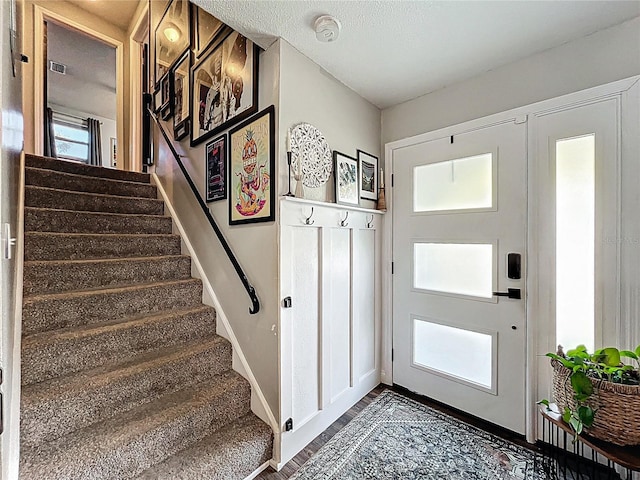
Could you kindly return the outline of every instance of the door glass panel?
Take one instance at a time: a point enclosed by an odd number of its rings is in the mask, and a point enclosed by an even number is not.
[[[493,164],[492,153],[486,153],[480,155],[417,166],[413,170],[413,212],[427,212],[472,209],[487,209],[493,207]]]
[[[434,323],[421,319],[413,318],[413,363],[487,388],[492,390],[493,352],[493,339],[492,335],[477,332]]]
[[[594,305],[595,291],[594,287],[595,269],[595,134],[573,138],[563,139],[556,142],[556,341],[567,349],[583,344],[592,351],[594,347],[595,325]]]
[[[414,243],[413,288],[439,292],[487,298],[492,298],[493,282],[493,244],[488,244],[418,243]]]

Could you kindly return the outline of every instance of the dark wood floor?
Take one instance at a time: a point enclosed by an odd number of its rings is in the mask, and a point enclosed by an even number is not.
[[[368,405],[383,391],[389,387],[382,385],[377,387],[350,409],[310,443],[290,461],[278,472],[277,472],[270,467],[255,478],[266,480],[280,480],[287,479],[291,476],[315,453],[352,419]]]
[[[401,387],[393,386],[379,385],[331,425],[300,452],[278,472],[269,467],[256,478],[266,480],[284,480],[290,477],[314,454],[350,421],[384,391],[389,389],[474,426],[509,441],[534,451],[541,451],[538,447],[527,442],[525,437],[440,403],[428,398],[409,391]],[[580,479],[588,479],[611,478],[608,472],[593,472],[597,475],[589,476],[574,475],[570,470],[561,477],[567,480]]]
[[[463,413],[422,396],[413,393],[400,387],[391,387],[384,385],[379,385],[331,425],[300,452],[278,472],[270,467],[259,475],[257,479],[270,480],[282,480],[287,479],[295,473],[299,468],[343,427],[375,399],[382,392],[387,389],[395,391],[426,405],[455,417],[525,447],[535,449],[536,447],[526,442],[523,437],[489,423]]]

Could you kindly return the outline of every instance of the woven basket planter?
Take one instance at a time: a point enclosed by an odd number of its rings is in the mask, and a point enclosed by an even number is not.
[[[618,384],[598,379],[590,378],[594,388],[594,392],[590,399],[585,403],[596,411],[594,423],[592,427],[585,429],[585,433],[595,438],[613,443],[620,446],[635,445],[640,445],[640,386]],[[566,406],[575,411],[574,393],[570,380],[571,371],[556,360],[551,361],[554,370],[553,381],[553,396],[562,412]]]

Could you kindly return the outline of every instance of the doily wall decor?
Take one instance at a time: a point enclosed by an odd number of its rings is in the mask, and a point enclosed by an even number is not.
[[[291,131],[292,170],[297,174],[301,169],[303,186],[312,188],[316,188],[327,182],[332,172],[333,166],[331,151],[323,134],[315,127],[307,123],[302,123],[295,126]]]

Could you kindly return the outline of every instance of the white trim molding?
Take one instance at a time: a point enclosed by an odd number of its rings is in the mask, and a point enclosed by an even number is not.
[[[233,363],[233,368],[250,382],[252,393],[252,399],[251,406],[254,413],[272,428],[274,435],[274,453],[277,438],[280,432],[279,426],[258,383],[234,333],[229,321],[208,278],[205,273],[203,268],[184,228],[157,174],[151,174],[153,182],[157,187],[158,191],[166,206],[169,214],[173,221],[176,229],[180,235],[184,246],[191,258],[193,268],[203,284],[204,289],[203,294],[205,304],[209,304],[215,308],[219,326],[223,330],[217,332],[229,340],[233,348],[234,356],[238,361]]]
[[[634,183],[640,176],[640,164],[636,161],[640,152],[640,139],[637,134],[640,115],[640,75],[621,80],[451,126],[385,144],[385,182],[388,187],[386,199],[389,210],[385,216],[383,224],[383,273],[382,376],[382,382],[393,384],[392,362],[393,300],[392,291],[393,279],[391,273],[393,233],[393,200],[392,179],[394,151],[412,145],[475,130],[484,127],[511,121],[521,124],[521,119],[536,117],[594,103],[610,98],[621,98],[619,149],[617,161],[621,168],[617,219],[620,223],[617,238],[619,278],[616,310],[618,315],[616,320],[617,340],[621,347],[628,348],[640,344],[640,328],[637,323],[637,313],[640,308],[640,281],[637,272],[640,267],[639,239],[640,221],[635,213],[640,200],[640,192]],[[540,245],[538,230],[540,209],[537,205],[538,179],[535,167],[535,120],[528,123],[528,158],[527,162],[528,192],[527,286],[528,290],[526,309],[527,314],[526,395],[526,437],[529,442],[535,442],[537,435],[537,411],[535,404],[538,399],[538,379],[537,352],[541,347],[539,337],[548,329],[541,320],[549,316],[539,301],[540,294],[539,275],[544,266],[538,256]]]
[[[44,98],[43,94],[45,89],[43,74],[45,67],[42,47],[44,40],[44,31],[43,27],[45,20],[50,19],[97,39],[115,48],[116,52],[116,114],[117,152],[124,152],[124,121],[125,117],[124,104],[125,75],[124,64],[124,46],[123,42],[110,36],[97,31],[39,5],[34,4],[34,39],[33,98],[34,102],[33,107],[34,151],[35,155],[43,155],[44,149]],[[119,155],[117,168],[124,170],[123,155]]]

